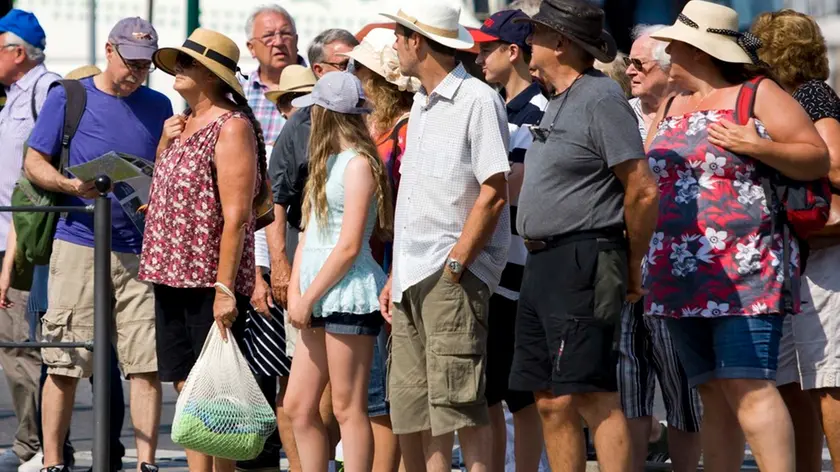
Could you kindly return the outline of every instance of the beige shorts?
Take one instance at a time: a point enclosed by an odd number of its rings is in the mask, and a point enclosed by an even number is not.
[[[55,240],[50,265],[48,300],[48,310],[42,319],[42,337],[45,342],[82,342],[92,340],[94,333],[94,249],[63,241]],[[127,376],[144,373],[153,373],[158,371],[156,352],[154,298],[151,285],[137,280],[140,258],[137,254],[111,252],[111,277],[113,288],[114,343],[123,373]],[[80,378],[90,377],[93,372],[93,352],[80,348],[43,348],[41,352],[49,374]]]
[[[391,417],[394,434],[407,434],[430,430],[433,436],[445,434],[462,428],[490,424],[485,392],[485,376],[489,299],[491,295],[488,286],[469,271],[465,272],[459,284],[438,272],[403,292],[401,303],[394,303],[390,354],[388,361],[388,398],[391,404]]]
[[[777,386],[798,382],[804,390],[840,387],[840,270],[840,245],[811,252],[808,259],[805,276],[802,280],[802,309],[800,314],[786,317],[779,349],[779,362],[777,370]]]

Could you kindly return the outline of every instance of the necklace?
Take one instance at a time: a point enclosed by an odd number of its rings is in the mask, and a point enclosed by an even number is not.
[[[586,72],[582,72],[576,77],[564,91],[557,93],[555,93],[552,99],[559,97],[559,95],[564,95],[556,113],[548,129],[537,127],[533,127],[529,128],[533,139],[539,142],[544,143],[553,130],[556,124],[571,90],[575,84]]]
[[[720,90],[716,88],[711,91],[701,98],[701,100],[696,104],[691,113],[698,111],[699,107],[710,97]]]

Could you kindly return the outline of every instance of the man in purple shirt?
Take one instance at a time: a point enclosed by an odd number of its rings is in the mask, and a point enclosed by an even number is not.
[[[125,18],[112,29],[105,50],[108,64],[103,73],[81,81],[87,96],[86,109],[69,149],[69,167],[90,161],[110,151],[122,152],[150,161],[154,160],[164,121],[172,115],[172,106],[165,96],[142,85],[152,67],[152,55],[157,49],[157,33],[150,23],[139,18]],[[154,463],[161,404],[161,394],[155,347],[154,299],[150,286],[137,280],[142,235],[120,205],[117,196],[112,196],[112,278],[117,349],[122,371],[130,381],[130,407],[137,445],[139,470],[143,472],[158,471]],[[45,341],[61,342],[93,339],[93,219],[91,214],[69,214],[58,222],[50,266],[49,307],[42,320],[42,335]],[[92,353],[82,349],[45,349],[41,352],[49,374],[43,392],[44,466],[47,472],[63,472],[66,463],[61,446],[69,424],[78,379],[92,376]],[[92,183],[65,176],[56,171],[50,161],[60,153],[66,93],[58,86],[48,96],[41,115],[28,141],[29,150],[25,158],[24,170],[29,178],[40,187],[64,194],[62,205],[90,205],[97,192]]]
[[[12,192],[20,175],[25,141],[45,100],[50,84],[60,77],[44,67],[46,36],[37,19],[32,13],[14,9],[0,19],[0,81],[7,96],[6,106],[0,112],[0,206],[9,206]],[[2,348],[0,352],[0,364],[6,376],[18,425],[13,445],[0,458],[0,472],[30,472],[40,469],[37,405],[41,359],[38,350]],[[0,341],[25,342],[29,337],[26,309],[28,292],[10,289],[15,240],[11,227],[11,213],[0,213],[0,259],[7,270],[0,270]]]

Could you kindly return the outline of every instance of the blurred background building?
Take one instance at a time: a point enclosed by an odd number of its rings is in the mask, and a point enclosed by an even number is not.
[[[0,13],[4,13],[12,6],[35,12],[47,33],[47,64],[53,70],[61,74],[81,65],[95,63],[102,66],[104,46],[110,27],[121,18],[128,16],[150,18],[160,34],[160,45],[176,45],[181,43],[191,30],[200,25],[220,31],[234,39],[240,46],[243,55],[241,67],[246,73],[257,65],[247,52],[244,25],[248,14],[258,5],[275,2],[287,8],[296,20],[300,39],[299,50],[303,55],[312,38],[328,27],[340,27],[355,32],[367,23],[383,21],[378,12],[395,11],[403,0],[91,0],[0,0]],[[758,13],[788,7],[818,17],[831,49],[832,70],[836,71],[840,52],[840,0],[712,0],[736,9],[740,14],[742,28],[746,29]],[[687,0],[589,0],[603,7],[607,15],[607,26],[616,38],[620,49],[628,52],[630,44],[629,32],[635,24],[672,23]],[[448,0],[462,5],[462,24],[478,27],[486,16],[507,6],[511,0]],[[172,78],[158,71],[150,78],[151,86],[168,94],[174,101],[181,101],[171,90]],[[840,85],[834,72],[831,81],[832,86]]]

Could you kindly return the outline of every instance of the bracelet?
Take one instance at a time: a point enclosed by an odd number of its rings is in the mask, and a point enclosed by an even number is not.
[[[216,282],[213,287],[216,288],[226,295],[234,299],[236,298],[234,293],[224,284],[220,282]]]

